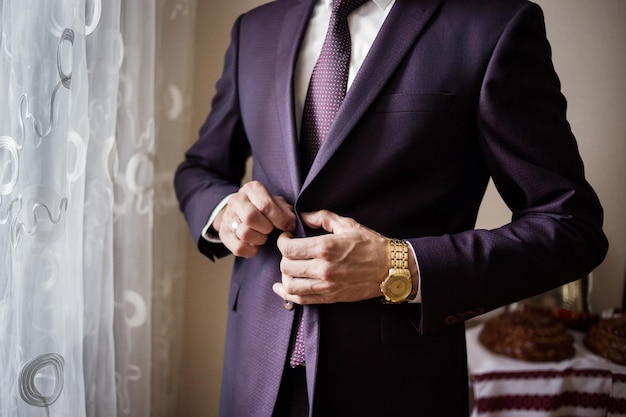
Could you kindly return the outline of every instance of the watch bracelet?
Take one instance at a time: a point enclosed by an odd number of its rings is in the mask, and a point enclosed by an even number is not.
[[[389,239],[390,249],[389,256],[390,254],[390,268],[403,269],[408,269],[408,243],[402,240],[392,238]]]

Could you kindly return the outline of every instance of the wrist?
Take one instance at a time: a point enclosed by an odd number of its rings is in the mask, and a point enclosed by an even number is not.
[[[384,297],[384,302],[393,304],[406,302],[409,298],[414,288],[412,273],[409,268],[409,247],[407,242],[396,239],[388,239],[389,257],[389,268],[388,275],[384,281],[380,284],[380,289]],[[418,269],[415,265],[415,271]]]
[[[210,232],[214,233],[217,236],[219,236],[220,229],[224,213],[226,206],[223,206],[215,216],[209,227]]]

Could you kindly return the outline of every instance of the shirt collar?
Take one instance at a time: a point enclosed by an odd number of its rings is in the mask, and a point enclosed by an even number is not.
[[[393,1],[391,0],[372,0],[381,10],[385,10],[388,5]],[[332,7],[334,0],[322,0],[322,3],[326,5],[328,7]]]

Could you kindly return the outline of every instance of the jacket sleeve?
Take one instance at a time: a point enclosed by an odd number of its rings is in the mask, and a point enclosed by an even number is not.
[[[410,240],[417,254],[422,275],[422,312],[420,330],[425,333],[456,324],[479,314],[551,289],[582,277],[602,262],[607,250],[607,240],[602,230],[603,212],[596,195],[585,179],[583,167],[575,139],[566,118],[566,102],[560,91],[560,84],[552,64],[550,47],[546,37],[543,15],[538,5],[528,4],[521,8],[505,27],[494,49],[482,83],[476,119],[482,153],[496,187],[513,214],[509,224],[494,230],[473,230],[456,234],[422,238]]]
[[[199,134],[199,138],[186,153],[184,160],[179,166],[175,174],[174,185],[181,209],[189,226],[200,251],[210,258],[225,256],[229,252],[223,245],[207,241],[200,235],[212,211],[226,196],[238,190],[245,172],[246,161],[250,155],[250,147],[246,137],[241,118],[238,91],[238,35],[241,16],[234,25],[231,35],[231,43],[226,53],[223,73],[216,86],[216,93],[212,102],[212,109]]]

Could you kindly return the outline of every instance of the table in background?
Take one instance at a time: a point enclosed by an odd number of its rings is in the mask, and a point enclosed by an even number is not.
[[[574,332],[576,354],[573,358],[559,362],[536,363],[517,360],[495,354],[485,348],[477,339],[482,325],[467,329],[468,363],[474,399],[473,417],[536,417],[543,416],[626,417],[626,367],[615,364],[590,352],[582,343],[583,334]]]

